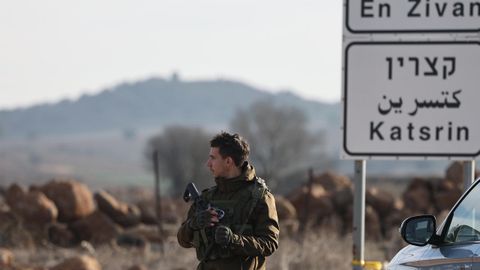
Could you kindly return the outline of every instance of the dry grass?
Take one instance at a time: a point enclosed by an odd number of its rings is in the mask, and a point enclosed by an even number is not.
[[[269,265],[271,269],[279,269],[283,270],[296,269],[340,269],[352,269],[351,263],[352,259],[352,235],[341,237],[334,233],[324,231],[312,232],[306,233],[302,240],[290,238],[285,239],[281,239],[281,245],[277,251],[269,260]],[[372,242],[367,242],[365,249],[365,260],[377,260],[384,261],[383,245]]]
[[[163,247],[163,254],[159,244],[152,244],[143,249],[119,247],[115,245],[109,245],[93,248],[86,244],[81,247],[70,249],[61,248],[46,244],[41,247],[21,247],[13,248],[16,264],[22,266],[51,267],[66,258],[81,254],[90,254],[97,258],[104,270],[125,270],[134,265],[143,265],[148,269],[156,270],[167,269],[177,270],[186,269],[195,269],[197,262],[194,250],[181,248],[176,242],[175,237],[169,237]],[[304,237],[285,237],[281,238],[279,249],[267,260],[267,268],[272,269],[286,270],[293,269],[346,269],[351,269],[352,251],[352,241],[351,234],[341,238],[335,234],[324,231],[306,233]],[[366,242],[365,256],[367,260],[385,260],[384,244],[380,243]]]

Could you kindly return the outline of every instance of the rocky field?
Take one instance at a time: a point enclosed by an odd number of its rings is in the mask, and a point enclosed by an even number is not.
[[[16,184],[0,188],[0,269],[75,270],[124,269],[193,269],[196,262],[194,251],[180,248],[176,242],[176,230],[186,214],[189,206],[178,198],[161,198],[161,208],[156,210],[153,193],[148,189],[136,187],[92,191],[87,185],[73,179],[54,179],[41,186],[31,185],[27,187]],[[310,183],[306,183],[284,196],[277,195],[277,208],[280,220],[281,232],[280,249],[269,259],[270,269],[351,269],[351,238],[353,199],[353,186],[350,178],[330,172],[312,176]],[[463,187],[463,169],[461,163],[452,163],[442,178],[412,178],[398,197],[377,187],[370,187],[367,191],[366,225],[367,259],[385,261],[391,258],[404,244],[399,238],[398,227],[403,219],[413,214],[432,213],[442,218],[462,193]]]

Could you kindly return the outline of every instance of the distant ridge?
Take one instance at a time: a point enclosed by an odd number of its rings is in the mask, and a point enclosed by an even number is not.
[[[66,100],[51,104],[42,104],[20,109],[6,110],[0,110],[0,137],[58,135],[63,135],[132,129],[157,128],[174,124],[201,126],[207,128],[227,127],[230,120],[238,108],[245,108],[257,101],[266,100],[283,105],[296,107],[304,111],[309,118],[312,128],[319,129],[334,125],[339,127],[339,104],[331,104],[305,100],[289,92],[274,94],[261,90],[240,82],[226,80],[192,81],[182,81],[173,75],[171,79],[153,78],[133,83],[123,83],[94,95],[84,95],[74,101]]]

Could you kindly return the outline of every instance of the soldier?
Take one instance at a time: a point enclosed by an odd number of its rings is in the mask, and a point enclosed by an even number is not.
[[[177,235],[178,242],[183,247],[188,248],[195,247],[200,263],[197,268],[202,270],[239,269],[251,270],[266,269],[266,262],[265,257],[270,255],[278,248],[279,240],[279,226],[274,196],[269,191],[263,179],[256,176],[254,168],[247,160],[249,152],[249,146],[245,140],[237,134],[222,132],[214,137],[210,142],[210,151],[207,165],[214,177],[216,185],[202,192],[201,197],[212,206],[205,210],[197,209],[195,204],[190,208],[186,221],[182,223]],[[214,210],[217,208],[223,211]]]

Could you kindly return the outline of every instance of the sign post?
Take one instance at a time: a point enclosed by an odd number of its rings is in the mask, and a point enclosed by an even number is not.
[[[365,190],[366,182],[366,160],[355,160],[354,191],[354,200],[353,235],[354,239],[353,248],[353,260],[352,264],[354,270],[359,270],[363,269],[364,261],[365,224],[365,198],[366,194]]]
[[[478,72],[480,68],[480,0],[344,0],[344,23],[342,68],[343,72],[342,89],[343,114],[341,158],[355,160],[354,228],[353,269],[363,269],[364,259],[365,159],[452,159],[469,160],[464,162],[464,176],[465,188],[472,183],[475,169],[474,159],[480,154],[480,126],[476,118],[480,113],[480,106],[476,104],[480,97],[480,77]]]

